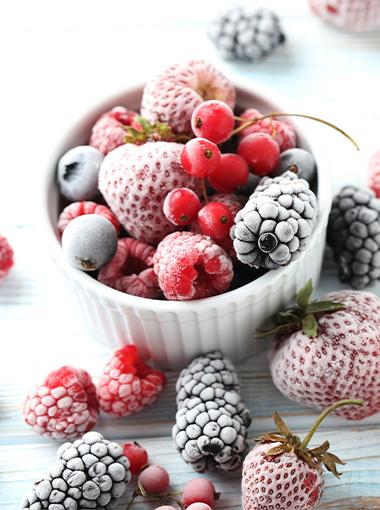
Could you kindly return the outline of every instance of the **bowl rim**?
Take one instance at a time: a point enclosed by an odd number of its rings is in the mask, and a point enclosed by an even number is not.
[[[89,109],[74,122],[69,129],[65,129],[65,135],[56,146],[48,163],[43,179],[42,213],[44,230],[47,234],[53,259],[60,269],[79,285],[98,297],[123,307],[156,312],[178,312],[197,313],[206,309],[217,308],[234,302],[247,296],[261,293],[260,299],[264,299],[266,295],[261,292],[265,287],[278,285],[285,275],[296,270],[308,253],[312,242],[298,260],[282,268],[269,271],[255,280],[238,288],[218,295],[196,300],[182,301],[159,300],[130,295],[104,285],[87,273],[73,267],[65,260],[57,234],[57,230],[52,223],[49,211],[50,191],[53,169],[55,174],[56,163],[62,152],[62,147],[66,139],[70,138],[71,133],[81,125],[87,117],[93,116],[95,111],[106,110],[110,103],[117,105],[125,95],[141,91],[145,84],[134,84]],[[299,125],[298,120],[292,116],[292,122],[298,133],[308,144],[316,160],[318,176],[318,195],[319,213],[312,237],[319,238],[326,226],[331,205],[332,197],[329,162],[323,144],[316,140],[311,128]],[[262,85],[253,80],[233,77],[232,81],[235,87],[246,93],[252,93],[263,101],[273,105],[276,111],[293,111],[283,108],[287,103],[265,85],[265,92]]]

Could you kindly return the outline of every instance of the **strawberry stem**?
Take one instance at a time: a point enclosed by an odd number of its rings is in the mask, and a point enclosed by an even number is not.
[[[359,146],[353,138],[343,130],[334,124],[330,122],[320,118],[313,116],[305,114],[293,113],[273,112],[273,113],[266,114],[244,122],[239,126],[233,130],[231,136],[237,134],[245,129],[250,126],[264,119],[269,118],[284,116],[298,117],[303,118],[310,119],[328,126],[332,128],[340,133],[345,137],[359,150]],[[235,117],[236,120],[244,121],[246,120],[240,117]]]
[[[365,401],[361,400],[347,399],[345,400],[341,400],[336,402],[325,409],[320,415],[315,422],[306,436],[303,440],[299,448],[301,451],[306,449],[307,446],[316,431],[319,427],[323,420],[331,413],[342,406],[347,405],[363,405]]]

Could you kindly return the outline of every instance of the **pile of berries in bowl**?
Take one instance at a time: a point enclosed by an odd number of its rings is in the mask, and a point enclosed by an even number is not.
[[[200,60],[172,66],[141,88],[134,89],[102,106],[71,131],[60,151],[53,173],[49,170],[46,194],[50,234],[54,232],[55,259],[74,288],[85,316],[100,337],[113,346],[133,342],[163,366],[180,366],[200,352],[220,348],[235,360],[252,352],[252,337],[257,326],[293,296],[309,278],[318,279],[323,252],[325,231],[330,205],[330,194],[326,162],[310,138],[280,113],[281,109],[254,86],[253,93],[248,86],[236,87],[212,65]]]

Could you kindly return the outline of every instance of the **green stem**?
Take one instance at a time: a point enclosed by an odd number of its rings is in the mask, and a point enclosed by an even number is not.
[[[269,118],[284,116],[298,117],[303,118],[310,119],[328,126],[334,129],[340,133],[345,137],[359,150],[359,147],[355,140],[343,130],[337,126],[330,122],[310,115],[294,113],[273,112],[273,113],[266,114],[247,121],[242,124],[233,130],[231,136],[232,136],[242,131],[248,127],[264,119]],[[236,119],[246,120],[239,118]]]
[[[333,412],[340,407],[346,405],[361,405],[365,404],[363,400],[354,400],[348,399],[346,400],[340,400],[326,408],[317,419],[311,428],[307,435],[302,442],[299,448],[301,451],[305,450],[312,437],[322,422],[329,414]]]

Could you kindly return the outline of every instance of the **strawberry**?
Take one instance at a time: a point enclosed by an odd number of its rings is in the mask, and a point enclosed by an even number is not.
[[[351,397],[363,399],[366,403],[360,408],[349,406],[338,410],[337,414],[347,419],[359,420],[374,414],[380,411],[380,298],[368,292],[348,290],[334,292],[318,301],[311,301],[312,285],[310,280],[305,288],[300,291],[296,306],[279,313],[275,318],[278,327],[271,331],[279,335],[270,354],[270,369],[274,383],[285,396],[302,404],[318,408],[323,408],[340,399]]]
[[[233,109],[236,95],[234,87],[228,79],[212,65],[201,60],[194,60],[187,63],[171,65],[154,79],[147,83],[144,90],[141,107],[141,115],[152,123],[159,121],[168,123],[175,132],[180,133],[191,134],[191,116],[194,109],[205,100],[217,99],[226,103]]]
[[[178,229],[167,220],[163,212],[163,203],[168,192],[177,187],[187,187],[200,194],[200,180],[191,177],[183,171],[180,161],[183,145],[173,142],[159,142],[147,142],[140,146],[132,144],[126,144],[114,150],[106,156],[101,166],[99,174],[99,188],[109,206],[120,222],[133,237],[151,244],[157,244],[168,234]]]
[[[147,365],[140,356],[138,349],[135,345],[127,345],[114,352],[104,369],[97,388],[97,393],[101,410],[113,416],[118,417],[126,416],[139,411],[154,402],[166,383],[166,377],[164,373]]]
[[[278,431],[265,434],[257,439],[258,443],[249,453],[244,461],[242,479],[242,504],[243,510],[312,510],[316,509],[322,494],[324,483],[323,471],[322,466],[339,478],[340,474],[337,470],[336,464],[344,464],[338,457],[328,451],[330,446],[328,440],[318,447],[308,448],[309,442],[322,421],[329,414],[342,406],[360,406],[364,403],[360,400],[341,400],[328,407],[318,418],[305,438],[302,440],[291,432],[281,417],[276,412],[273,417]]]

